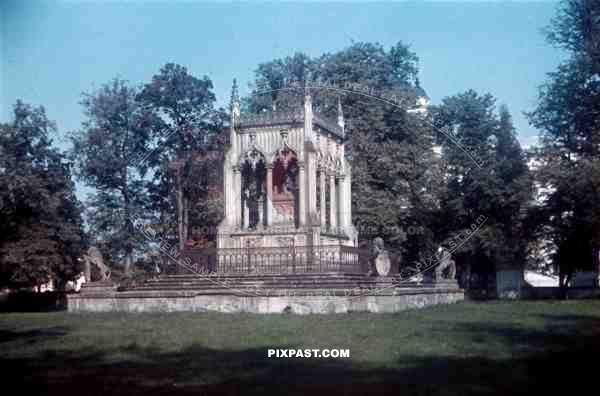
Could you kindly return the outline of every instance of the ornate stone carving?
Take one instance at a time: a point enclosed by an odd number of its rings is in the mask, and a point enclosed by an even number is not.
[[[311,109],[310,98],[307,102],[293,106],[287,110],[283,108],[258,114],[239,114],[235,111],[232,132],[232,142],[227,151],[228,163],[224,170],[225,217],[219,227],[217,248],[235,248],[246,247],[243,238],[248,235],[264,235],[264,246],[276,246],[280,243],[275,238],[294,235],[296,246],[313,245],[318,243],[322,232],[332,237],[331,244],[339,246],[343,244],[356,245],[354,228],[351,223],[351,170],[344,158],[344,143],[342,127],[331,120],[327,120]],[[237,101],[235,89],[233,102]],[[234,167],[240,170],[235,172]]]
[[[276,237],[275,240],[277,241],[277,245],[280,247],[290,247],[294,246],[295,242],[294,244],[295,241],[293,237]]]
[[[378,237],[373,240],[373,257],[370,272],[369,270],[369,275],[373,275],[386,276],[389,274],[391,267],[391,262],[387,251],[384,246],[384,242],[382,238]]]

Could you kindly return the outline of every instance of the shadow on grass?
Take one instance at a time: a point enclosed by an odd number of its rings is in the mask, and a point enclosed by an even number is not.
[[[24,331],[0,330],[0,343],[11,342],[18,340],[22,340],[29,343],[39,342],[47,338],[58,337],[63,336],[67,334],[68,329],[63,327],[52,327],[54,328],[39,329]]]
[[[514,356],[476,356],[459,358],[451,356],[403,356],[390,368],[376,367],[351,359],[267,358],[267,347],[234,351],[220,350],[197,346],[171,353],[132,344],[119,350],[96,349],[91,351],[43,352],[35,358],[6,359],[0,356],[0,368],[3,378],[3,387],[19,390],[21,394],[77,395],[130,395],[277,394],[307,395],[331,394],[459,395],[572,394],[597,389],[600,366],[600,321],[590,317],[564,318],[549,316],[543,331],[507,326],[495,326],[488,323],[477,323],[458,330],[467,332],[475,342],[485,342],[485,338],[516,347]],[[29,332],[14,335],[8,334],[8,339],[57,336],[61,330],[51,329],[51,333],[37,334]]]

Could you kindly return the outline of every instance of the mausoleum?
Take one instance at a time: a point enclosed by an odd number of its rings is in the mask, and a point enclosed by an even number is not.
[[[383,239],[375,238],[372,251],[357,247],[358,232],[352,224],[351,191],[352,168],[345,157],[345,124],[341,102],[337,102],[337,121],[330,120],[313,110],[311,93],[305,89],[303,100],[293,110],[273,111],[249,115],[241,114],[237,88],[234,81],[228,142],[223,161],[223,190],[224,216],[217,230],[216,248],[185,249],[177,259],[177,266],[186,270],[178,274],[162,274],[141,284],[117,288],[110,280],[86,284],[81,293],[68,297],[68,310],[73,311],[117,311],[140,312],[165,311],[282,313],[336,313],[356,311],[392,312],[438,304],[451,303],[464,299],[464,293],[453,278],[455,267],[449,255],[442,260],[434,282],[424,284],[417,278],[400,279],[391,272],[392,258],[385,249]],[[443,274],[448,269],[450,279],[444,279]]]
[[[242,115],[236,86],[234,82],[231,107],[231,118],[229,136],[229,147],[225,155],[224,170],[224,198],[225,216],[218,230],[217,247],[220,252],[218,264],[231,270],[239,260],[232,256],[240,256],[236,249],[243,253],[261,248],[260,267],[266,272],[286,270],[267,257],[278,253],[278,249],[293,249],[297,260],[296,270],[318,269],[320,255],[326,252],[328,258],[337,251],[338,255],[350,251],[342,247],[357,247],[357,232],[351,221],[351,166],[344,156],[345,126],[341,104],[338,99],[337,121],[329,120],[313,110],[311,92],[305,91],[304,100],[295,110],[266,112],[262,114]]]
[[[356,243],[356,231],[351,223],[351,166],[344,157],[344,120],[341,105],[338,101],[338,123],[326,119],[313,111],[311,95],[306,93],[303,106],[291,111],[256,114],[241,116],[239,100],[234,86],[230,132],[229,138],[230,146],[225,156],[224,173],[225,217],[219,230],[218,247],[245,247],[248,241],[253,246],[275,247],[289,244],[293,240],[298,245],[339,244],[353,247]]]

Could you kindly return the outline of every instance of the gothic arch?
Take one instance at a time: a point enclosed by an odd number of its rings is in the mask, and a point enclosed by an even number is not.
[[[254,147],[242,154],[239,159],[238,164],[240,170],[241,180],[241,185],[240,187],[241,195],[240,199],[241,203],[242,217],[244,220],[244,227],[255,228],[264,223],[265,203],[266,192],[264,183],[267,172],[266,162],[264,154],[259,150]]]
[[[299,170],[298,158],[296,152],[285,145],[283,148],[276,151],[271,162],[272,172],[272,196],[270,197],[274,208],[275,214],[279,219],[291,220],[297,227],[299,224]]]

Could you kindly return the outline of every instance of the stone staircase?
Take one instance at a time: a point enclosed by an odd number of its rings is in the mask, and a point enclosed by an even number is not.
[[[136,286],[118,288],[111,281],[87,283],[80,292],[68,296],[68,311],[77,312],[91,311],[98,312],[118,311],[127,312],[168,312],[183,311],[204,312],[208,311],[229,312],[274,313],[288,312],[301,313],[338,313],[354,311],[385,312],[396,312],[406,309],[456,302],[464,299],[464,293],[453,280],[433,284],[410,282],[399,282],[395,277],[369,277],[363,274],[329,272],[304,274],[258,274],[164,275],[154,279],[150,279]]]
[[[102,281],[87,282],[83,284],[79,293],[86,296],[103,296],[117,292],[117,285],[113,281],[109,280]]]
[[[154,295],[158,293],[171,296],[210,295],[263,296],[291,295],[298,296],[313,296],[317,295],[346,296],[366,294],[389,295],[405,294],[442,291],[441,289],[450,290],[459,288],[456,284],[446,282],[437,285],[403,281],[399,283],[397,278],[389,277],[369,277],[363,274],[335,273],[313,273],[309,274],[251,274],[167,275],[148,280],[141,285],[118,292],[118,294],[125,293],[130,296]]]

